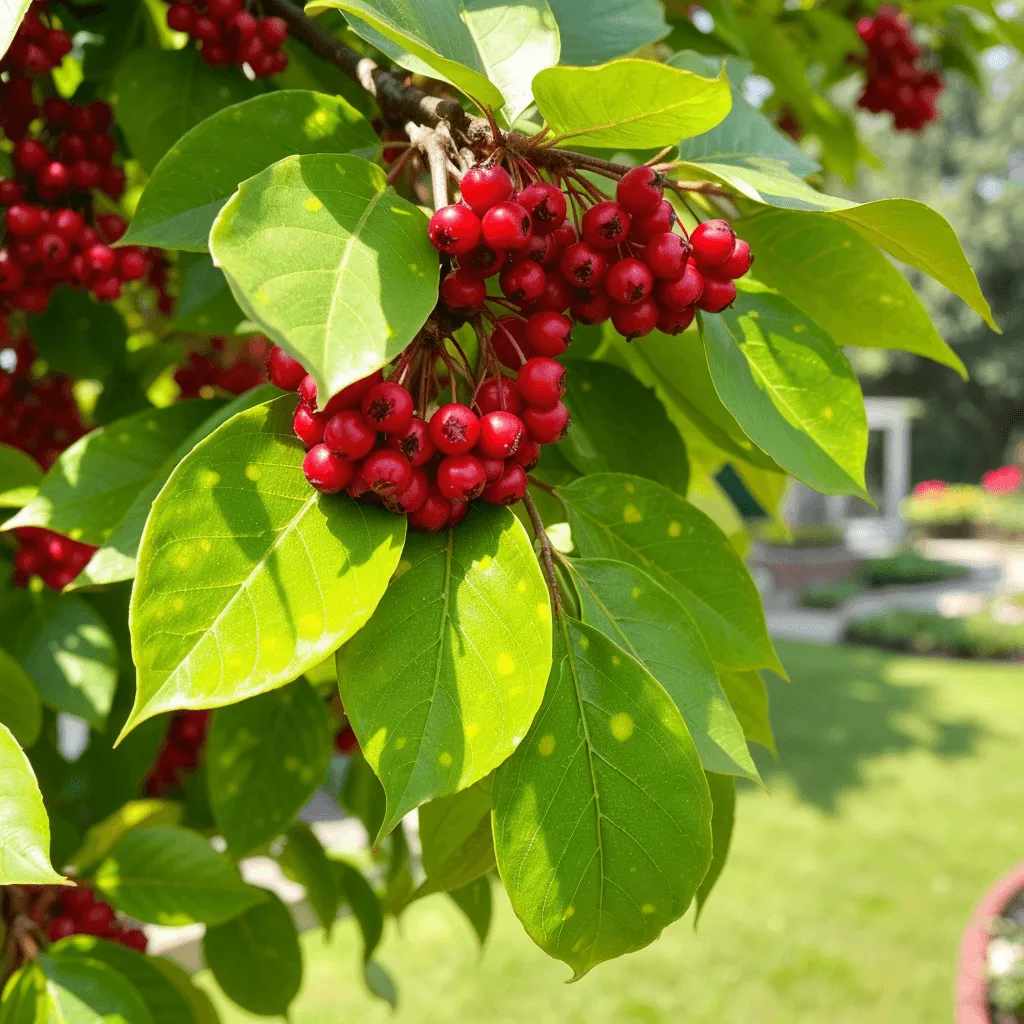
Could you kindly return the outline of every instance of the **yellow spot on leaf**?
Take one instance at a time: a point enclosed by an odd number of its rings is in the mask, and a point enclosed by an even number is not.
[[[634,587],[631,592],[631,598],[636,601],[641,595],[641,589],[638,587]]]
[[[540,621],[544,622],[548,620],[550,616],[550,605],[546,602],[540,602],[537,607],[537,616]]]
[[[759,318],[759,312],[756,310],[751,310],[747,316],[751,319],[755,319]]]
[[[525,579],[521,579],[517,584],[517,592],[522,593],[526,592],[527,587],[527,583]]]
[[[612,665],[616,667],[621,666],[621,659],[617,655],[613,655],[611,658]]]
[[[246,478],[252,482],[257,482],[261,477],[261,470],[256,464],[251,464],[246,467],[245,472]]]
[[[295,755],[289,755],[284,760],[284,766],[286,770],[291,773],[298,772],[301,766],[300,760]]]
[[[299,633],[305,636],[314,635],[321,633],[323,629],[323,622],[321,616],[317,613],[310,612],[301,616],[298,621]]]
[[[187,568],[191,563],[191,556],[188,551],[180,551],[174,559],[175,566],[179,568]]]
[[[493,562],[492,558],[489,554],[485,554],[483,557],[473,562],[473,568],[484,573],[489,569]]]
[[[634,722],[630,715],[624,712],[620,712],[612,717],[609,721],[609,727],[613,737],[621,742],[628,740],[632,735],[634,728]]]
[[[212,545],[209,539],[204,539],[200,541],[200,549],[205,553],[209,553],[212,549]]]
[[[452,755],[448,752],[442,752],[438,759],[440,764],[444,767],[449,767],[452,765],[453,761]]]
[[[480,727],[478,723],[467,723],[464,730],[467,737],[471,739],[478,735],[480,731]]]
[[[642,521],[643,516],[639,509],[634,504],[628,504],[624,507],[623,514],[623,518],[626,523],[636,524]]]
[[[211,489],[219,483],[221,479],[220,474],[214,470],[207,469],[200,473],[198,482],[200,487]]]
[[[628,481],[624,486],[626,493],[631,494],[635,493],[635,488],[633,484]]]
[[[834,410],[830,407],[824,407],[821,413],[824,419],[828,421],[832,420],[834,416]]]
[[[515,671],[515,662],[511,655],[506,652],[501,652],[497,659],[497,669],[500,674],[505,676],[510,675]]]
[[[586,392],[592,391],[592,384],[588,381],[583,381],[580,386],[581,391]]]
[[[673,520],[669,525],[667,530],[668,536],[675,538],[679,537],[681,533],[681,527],[679,523]]]
[[[184,606],[184,602],[182,598],[178,597],[172,601],[172,608],[176,611],[182,610]]]
[[[589,639],[585,636],[581,636],[578,640],[579,647],[583,650],[587,650],[590,645]]]
[[[798,334],[806,332],[807,329],[806,325],[799,323],[793,325],[792,329],[794,334]]]
[[[556,743],[554,735],[547,734],[541,738],[538,744],[538,752],[543,757],[547,757],[551,755],[555,748]]]
[[[563,920],[567,920],[573,916],[575,912],[575,908],[571,905],[566,908],[563,914]]]
[[[406,746],[407,742],[407,738],[403,736],[404,737],[397,737],[394,743],[394,748],[397,750],[401,750]]]
[[[317,196],[311,196],[305,200],[304,205],[305,209],[314,213],[323,209],[323,203]]]
[[[647,915],[654,913],[655,909],[654,905],[649,903],[644,903],[641,908],[642,912]]]

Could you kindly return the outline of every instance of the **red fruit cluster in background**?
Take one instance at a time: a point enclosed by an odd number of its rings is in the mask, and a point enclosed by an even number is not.
[[[33,374],[36,354],[27,335],[8,345],[6,324],[0,319],[0,442],[25,452],[46,470],[69,445],[87,432],[73,395],[71,379],[60,373]]]
[[[34,0],[33,7],[26,13],[10,46],[0,63],[0,70],[7,71],[11,76],[40,74],[50,71],[60,65],[72,48],[72,39],[67,32],[43,23],[39,12],[47,6],[47,0]]]
[[[237,395],[266,382],[267,376],[264,364],[271,343],[262,335],[253,335],[239,349],[222,337],[210,338],[210,353],[190,352],[185,365],[176,370],[174,378],[179,387],[181,398],[211,397],[218,390]]]
[[[358,740],[350,724],[345,724],[335,735],[334,745],[337,753],[346,756],[350,755],[359,750],[359,745]]]
[[[512,165],[525,185],[517,188],[511,173],[499,165],[472,168],[461,179],[462,202],[436,210],[428,227],[433,246],[459,263],[441,283],[441,300],[450,311],[466,317],[480,314],[493,321],[487,303],[512,310],[530,326],[538,313],[568,315],[569,320],[593,326],[610,319],[616,330],[629,339],[641,337],[656,329],[675,335],[689,327],[697,309],[719,313],[735,300],[735,280],[750,270],[751,253],[725,220],[700,224],[689,239],[677,221],[675,209],[664,197],[664,180],[649,166],[633,168],[618,180],[615,200],[606,197],[584,177],[562,178],[563,187],[541,180],[535,168],[521,157]],[[522,358],[559,354],[531,347],[531,332],[526,330],[526,347],[520,345]],[[486,279],[496,275],[504,300],[488,297]]]
[[[874,17],[860,19],[855,26],[858,34],[868,49],[866,86],[858,100],[858,105],[874,113],[889,111],[894,114],[894,125],[897,130],[918,130],[937,117],[936,100],[944,85],[941,74],[921,66],[922,49],[911,36],[912,24],[909,18],[893,5],[879,7]]]
[[[67,537],[44,528],[36,527],[22,527],[14,531],[19,547],[14,556],[14,574],[11,585],[24,588],[32,577],[40,577],[45,585],[56,591],[61,591],[73,581],[85,567],[96,550],[94,546],[75,541]]]
[[[202,59],[213,68],[248,65],[256,77],[265,77],[283,72],[288,65],[288,57],[282,48],[288,37],[288,26],[283,19],[276,17],[260,17],[248,11],[244,0],[190,0],[164,1],[170,4],[167,14],[168,26],[173,30],[186,33],[199,44]]]
[[[172,715],[167,736],[159,752],[155,763],[144,783],[147,795],[157,797],[182,786],[186,777],[197,769],[201,760],[209,725],[209,711],[179,711]]]
[[[148,943],[145,935],[140,929],[126,928],[120,923],[114,910],[109,904],[97,899],[89,888],[80,886],[61,888],[47,928],[48,937],[53,942],[78,934],[89,935],[115,942],[142,953],[146,952]]]

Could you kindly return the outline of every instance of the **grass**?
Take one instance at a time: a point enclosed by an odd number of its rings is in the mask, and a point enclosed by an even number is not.
[[[353,923],[341,921],[329,945],[316,933],[304,937],[308,978],[290,1017],[294,1024],[386,1024],[681,1024],[933,1024],[951,1019],[953,974],[959,935],[973,905],[989,883],[1024,856],[1024,824],[1020,812],[1020,769],[1024,738],[1024,670],[888,656],[877,651],[782,644],[779,650],[793,682],[771,681],[771,693],[780,760],[761,759],[770,794],[748,785],[741,794],[732,856],[695,934],[690,913],[647,950],[597,968],[577,985],[562,985],[571,972],[534,949],[497,889],[495,925],[481,956],[467,924],[444,896],[427,898],[390,926],[379,957],[398,982],[401,1002],[396,1015],[364,994],[359,977],[359,942]],[[225,1024],[255,1020],[220,1001]]]

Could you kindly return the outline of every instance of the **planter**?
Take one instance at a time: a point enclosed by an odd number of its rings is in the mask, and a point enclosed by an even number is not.
[[[755,546],[751,559],[751,563],[771,573],[775,587],[779,589],[796,589],[848,582],[856,578],[862,559],[843,546],[817,547],[794,547],[760,544]]]
[[[993,918],[999,917],[1012,901],[1024,888],[1024,862],[1021,862],[992,886],[977,904],[962,937],[960,948],[955,991],[956,1024],[995,1024],[989,1009],[987,987],[987,956],[989,940],[989,925]]]

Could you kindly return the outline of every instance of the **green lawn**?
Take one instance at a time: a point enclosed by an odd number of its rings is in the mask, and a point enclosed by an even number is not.
[[[358,979],[358,938],[352,922],[342,922],[329,946],[317,933],[306,936],[307,980],[293,1011],[294,1024],[413,1022],[420,1024],[681,1024],[747,1022],[790,1024],[933,1024],[950,1020],[954,960],[962,925],[986,885],[1024,856],[1021,780],[1024,763],[1024,670],[885,656],[866,650],[786,644],[779,649],[793,682],[772,681],[771,693],[780,760],[761,759],[771,795],[748,786],[742,792],[731,859],[696,934],[690,914],[645,951],[599,967],[575,986],[563,985],[571,972],[531,946],[503,897],[498,900],[495,924],[482,957],[464,920],[445,897],[427,898],[390,929],[379,956],[401,986],[397,1016],[365,995]],[[225,1023],[256,1020],[223,1005]]]

